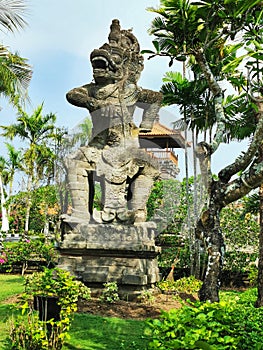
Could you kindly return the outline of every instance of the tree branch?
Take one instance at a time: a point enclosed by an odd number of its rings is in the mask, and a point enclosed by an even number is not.
[[[226,205],[235,201],[243,197],[247,194],[252,190],[260,186],[263,181],[263,162],[254,162],[249,169],[245,172],[238,178],[228,184],[226,187],[224,199],[224,204]]]

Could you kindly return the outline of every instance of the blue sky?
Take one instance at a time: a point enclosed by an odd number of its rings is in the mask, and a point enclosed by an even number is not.
[[[0,34],[2,42],[10,47],[11,51],[18,51],[21,57],[26,57],[33,68],[33,76],[29,90],[31,106],[26,107],[29,113],[44,101],[44,113],[51,112],[57,114],[57,125],[70,129],[74,127],[89,114],[86,110],[72,106],[65,100],[65,94],[72,88],[92,81],[92,72],[89,57],[91,51],[107,41],[111,19],[118,18],[123,29],[133,28],[133,32],[139,41],[142,49],[150,49],[152,39],[147,32],[154,15],[145,9],[149,7],[158,7],[159,1],[153,0],[34,0],[27,0],[28,6],[28,13],[26,17],[28,25],[24,30],[14,34]],[[165,72],[169,71],[168,60],[164,58],[156,58],[149,60],[145,59],[145,66],[138,85],[158,91],[162,83],[162,78]],[[212,168],[216,171],[227,163],[235,159],[242,147],[235,142],[233,146],[221,146],[212,164]],[[0,105],[2,109],[0,113],[1,124],[8,124],[14,122],[16,118],[16,113],[1,100]],[[179,117],[176,107],[165,110],[161,113],[161,121],[168,126]],[[172,70],[181,70],[180,65],[173,65]],[[182,163],[183,157],[182,153],[178,152]]]
[[[21,56],[28,58],[29,62],[33,67],[33,77],[30,85],[29,92],[33,108],[44,101],[45,111],[56,113],[58,126],[73,127],[87,115],[87,111],[71,106],[65,99],[65,94],[72,88],[92,81],[92,72],[89,58],[90,52],[108,40],[109,29],[112,19],[118,18],[123,29],[133,28],[133,32],[138,39],[142,49],[151,48],[151,38],[147,32],[154,15],[145,9],[151,6],[158,7],[158,0],[139,0],[135,1],[119,0],[33,0],[28,0],[28,14],[26,18],[28,25],[24,30],[14,35],[3,36],[3,42],[10,46],[12,51],[18,51]],[[139,84],[144,87],[159,90],[162,82],[162,76],[168,70],[167,59],[154,59],[149,61],[145,59],[145,67]]]

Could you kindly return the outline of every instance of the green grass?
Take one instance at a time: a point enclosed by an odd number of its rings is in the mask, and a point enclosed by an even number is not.
[[[145,325],[144,321],[130,320],[126,320],[114,318],[95,316],[83,313],[81,314],[76,314],[70,330],[70,338],[63,347],[63,350],[74,350],[78,349],[93,350],[119,350],[123,349],[128,350],[141,350],[146,349],[147,339],[144,335],[144,331]],[[24,289],[23,284],[23,278],[19,276],[4,274],[0,274],[0,350],[7,350],[9,345],[5,345],[5,339],[7,338],[9,329],[9,324],[13,311],[10,305],[3,302],[12,295],[21,293]]]
[[[127,320],[117,318],[103,317],[81,313],[76,314],[70,330],[70,339],[66,341],[63,350],[75,350],[79,349],[92,350],[145,350],[148,342],[147,338],[144,334],[145,325],[145,321]],[[5,345],[5,340],[8,335],[9,325],[10,319],[14,310],[11,309],[11,305],[4,303],[5,300],[12,296],[20,293],[24,291],[23,282],[23,277],[15,275],[0,274],[0,350],[8,350],[8,346]],[[220,298],[223,300],[229,300],[241,297],[254,301],[256,294],[256,289],[252,289],[243,293],[232,291],[220,291]]]
[[[142,350],[146,348],[147,340],[144,336],[144,331],[145,325],[144,321],[130,320],[126,320],[115,318],[102,317],[85,314],[76,314],[75,318],[72,325],[70,333],[70,340],[64,345],[63,349],[68,350],[84,349],[87,350],[119,350],[123,349],[128,350]]]
[[[4,349],[4,341],[8,334],[9,330],[9,320],[12,313],[11,305],[2,302],[12,296],[16,295],[23,292],[24,288],[23,283],[24,280],[22,276],[4,274],[0,274],[0,350]]]
[[[24,289],[23,283],[24,279],[22,276],[16,275],[0,274],[0,303],[4,300],[16,294],[22,293]]]

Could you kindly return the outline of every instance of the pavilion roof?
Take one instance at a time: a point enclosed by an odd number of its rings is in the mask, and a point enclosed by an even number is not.
[[[151,131],[147,133],[143,132],[140,132],[139,135],[140,146],[143,148],[185,148],[185,140],[181,133],[181,131],[177,129],[171,129],[157,121],[155,122]],[[189,142],[187,146],[190,146]]]

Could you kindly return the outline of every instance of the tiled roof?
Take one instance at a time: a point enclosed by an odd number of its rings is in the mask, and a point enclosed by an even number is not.
[[[181,137],[181,133],[180,131],[175,129],[171,129],[162,124],[158,123],[160,122],[155,122],[151,131],[151,132],[146,133],[142,132],[139,133],[140,136],[163,136],[176,135],[180,135]]]
[[[171,129],[157,121],[158,122],[155,122],[151,131],[147,133],[143,132],[139,132],[139,139],[142,140],[154,140],[156,144],[159,144],[162,148],[167,147],[164,145],[169,145],[169,147],[174,148],[185,148],[185,140],[181,133],[181,131],[177,129]],[[190,144],[188,141],[187,145],[190,146]]]

